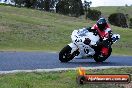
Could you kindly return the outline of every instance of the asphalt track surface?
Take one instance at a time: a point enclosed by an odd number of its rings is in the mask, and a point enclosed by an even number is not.
[[[109,66],[132,66],[132,56],[110,56],[105,62],[101,63],[97,63],[92,59],[74,59],[71,61],[67,63],[61,63],[58,58],[58,53],[54,53],[40,52],[0,52],[0,71],[4,71],[21,70],[29,70],[42,69],[46,69],[63,68],[75,68],[80,66],[87,67],[92,67]]]

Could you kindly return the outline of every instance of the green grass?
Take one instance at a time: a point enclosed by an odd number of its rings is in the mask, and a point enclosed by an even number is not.
[[[7,74],[4,74],[0,75],[0,88],[124,88],[122,84],[92,84],[79,85],[76,83],[77,71],[63,71],[61,72],[49,72],[47,73],[43,72],[39,73],[41,72],[24,73]],[[103,69],[87,70],[86,73],[89,74],[132,74],[132,68],[120,68],[118,69]]]
[[[113,27],[112,25],[112,29],[114,29],[113,32],[114,33],[119,33],[121,35],[121,39],[117,42],[114,44],[113,44],[112,48],[113,46],[113,54],[124,55],[132,55],[131,50],[132,52],[132,43],[131,39],[132,35],[131,36],[132,30],[132,29],[125,29],[117,27]]]
[[[18,8],[12,7],[6,6],[8,7],[0,6],[0,30],[2,30],[2,32],[0,32],[0,41],[1,39],[0,45],[0,49],[3,50],[21,49],[30,50],[57,50],[61,49],[64,45],[70,42],[70,35],[73,30],[84,26],[88,24],[84,21],[76,18],[69,17],[51,13],[34,10],[23,8]]]
[[[131,13],[132,15],[132,9],[131,11],[132,7],[132,6],[124,7],[126,6],[101,6],[99,7],[93,8],[101,11],[103,16],[108,17],[110,14],[119,12],[120,13],[128,14],[130,18],[131,17],[132,17]]]
[[[77,29],[88,26],[92,26],[95,22],[88,20],[81,19],[52,13],[41,11],[31,9],[23,8],[19,8],[7,6],[1,6],[0,4],[0,50],[3,51],[48,51],[59,51],[66,45],[71,42],[70,36],[72,31],[75,29]],[[113,26],[112,27],[113,31],[117,33],[121,34],[121,39],[118,43],[114,44],[113,49],[113,54],[121,54],[131,55],[132,47],[132,43],[131,39],[132,35],[132,30],[130,29],[125,29]]]

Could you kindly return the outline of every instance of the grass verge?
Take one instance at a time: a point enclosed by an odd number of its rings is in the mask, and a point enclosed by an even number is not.
[[[132,87],[132,83],[128,84],[91,84],[79,85],[76,83],[76,79],[77,73],[76,71],[64,71],[60,72],[47,72],[49,73],[41,72],[24,73],[7,74],[4,74],[0,75],[0,88],[127,88],[125,87],[130,88]],[[87,70],[87,74],[132,74],[132,69],[131,67],[129,68],[119,68],[103,69]]]

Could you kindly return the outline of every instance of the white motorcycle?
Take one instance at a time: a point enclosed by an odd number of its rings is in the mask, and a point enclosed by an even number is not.
[[[76,57],[90,57],[95,58],[93,59],[97,62],[102,62],[106,60],[111,54],[112,50],[111,45],[117,41],[119,38],[120,40],[120,35],[118,34],[114,34],[111,36],[111,40],[113,41],[109,41],[108,39],[104,38],[106,39],[102,39],[107,41],[107,44],[104,45],[107,45],[109,47],[108,50],[108,55],[106,56],[107,55],[103,56],[100,52],[101,52],[99,48],[99,46],[97,46],[97,42],[101,39],[100,38],[97,32],[91,32],[86,28],[82,28],[84,29],[75,30],[73,31],[71,37],[72,41],[73,42],[69,44],[62,49],[59,54],[59,60],[62,62],[67,62],[71,60]]]

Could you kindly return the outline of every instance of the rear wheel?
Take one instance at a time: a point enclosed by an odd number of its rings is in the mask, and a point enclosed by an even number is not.
[[[76,55],[72,54],[71,53],[72,48],[68,45],[66,46],[60,51],[59,56],[59,60],[62,62],[67,62],[73,59],[75,56]]]
[[[109,51],[107,56],[100,56],[99,54],[95,54],[93,57],[96,62],[102,62],[106,60],[111,54],[112,50],[112,48],[109,48]]]

